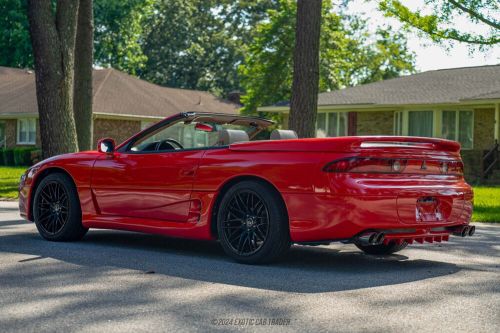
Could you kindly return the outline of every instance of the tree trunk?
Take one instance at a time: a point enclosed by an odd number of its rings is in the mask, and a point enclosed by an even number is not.
[[[56,17],[53,16],[51,1],[47,0],[28,0],[28,13],[31,39],[34,53],[36,80],[36,89],[39,117],[42,149],[44,158],[60,154],[77,151],[77,142],[76,131],[73,113],[73,91],[74,47],[76,31],[76,21],[78,9],[78,0],[61,0],[57,1]]]
[[[73,108],[78,141],[78,146],[80,151],[93,149],[93,132],[92,109],[93,98],[92,85],[93,46],[93,0],[80,0],[75,48],[74,99]]]
[[[292,91],[289,124],[289,128],[295,130],[299,137],[315,137],[315,131],[319,78],[319,52],[322,0],[298,0],[297,5],[296,28],[296,37],[294,53],[294,62]]]

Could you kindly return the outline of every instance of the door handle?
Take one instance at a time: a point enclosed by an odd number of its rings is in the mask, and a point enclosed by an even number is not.
[[[181,176],[187,177],[191,177],[195,175],[195,173],[196,169],[194,168],[191,168],[187,169],[182,169],[181,172]]]

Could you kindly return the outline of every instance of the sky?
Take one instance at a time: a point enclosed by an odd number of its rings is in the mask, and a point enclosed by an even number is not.
[[[437,45],[427,38],[419,36],[417,33],[409,33],[408,38],[409,49],[416,53],[416,68],[420,71],[425,71],[438,69],[500,64],[500,45],[485,52],[474,51],[471,56],[468,47],[464,44],[455,43],[451,50],[446,50],[443,46]],[[349,12],[363,15],[365,18],[369,18],[369,24],[371,29],[375,29],[377,25],[389,24],[396,29],[401,28],[401,24],[397,19],[384,17],[377,9],[377,5],[375,1],[366,2],[365,0],[353,0],[349,6]],[[409,5],[413,9],[420,8],[424,8],[421,0],[414,0],[410,1],[403,1],[404,4]],[[456,22],[464,28],[477,31],[466,19]]]

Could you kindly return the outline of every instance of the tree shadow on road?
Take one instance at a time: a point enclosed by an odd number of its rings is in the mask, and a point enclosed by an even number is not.
[[[218,243],[165,238],[160,236],[114,231],[97,230],[89,232],[82,242],[70,243],[57,243],[44,241],[36,233],[22,233],[0,236],[0,251],[23,254],[43,258],[51,258],[85,267],[114,267],[144,272],[149,271],[160,274],[194,280],[269,290],[302,293],[314,293],[351,290],[411,282],[455,273],[461,269],[452,263],[420,259],[413,260],[403,255],[379,256],[369,256],[355,250],[353,246],[346,246],[334,248],[294,246],[286,257],[278,263],[269,265],[257,266],[239,264],[232,261],[224,254]]]
[[[0,223],[0,227],[9,226],[13,226],[18,225],[32,223],[30,222],[15,220],[1,220]]]

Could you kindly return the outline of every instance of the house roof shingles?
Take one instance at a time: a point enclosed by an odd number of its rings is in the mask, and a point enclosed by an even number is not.
[[[489,66],[470,67],[434,70],[366,84],[329,92],[323,92],[318,95],[318,106],[367,106],[380,107],[404,105],[443,104],[454,104],[469,101],[500,100],[500,65],[487,65]],[[258,108],[262,110],[280,107],[289,107],[290,103],[286,100],[270,106]]]
[[[166,117],[180,112],[193,111],[200,111],[233,114],[238,113],[239,105],[221,99],[207,92],[191,90],[162,87],[142,80],[113,69],[94,70],[93,81],[93,113],[99,114],[146,117]],[[35,72],[5,67],[0,67],[0,115],[33,114],[37,113],[35,82]]]
[[[358,104],[387,105],[432,104],[457,103],[468,100],[491,99],[500,99],[500,65],[435,70],[357,86],[336,91],[320,93],[318,99],[318,105],[343,105]]]

